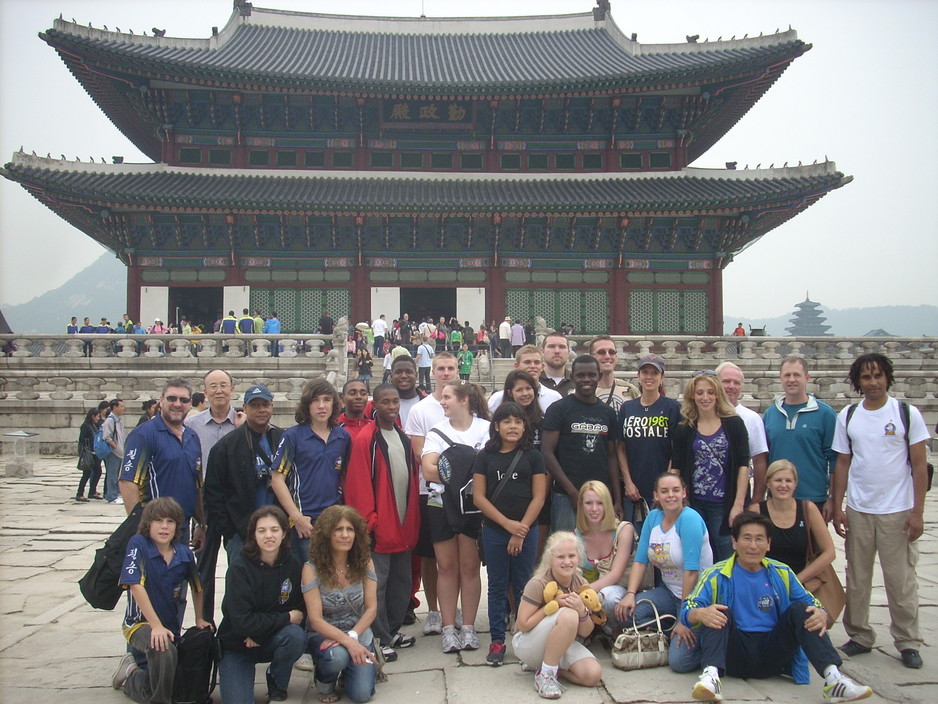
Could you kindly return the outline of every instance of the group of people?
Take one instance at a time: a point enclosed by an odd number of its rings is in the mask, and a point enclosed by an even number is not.
[[[697,700],[722,701],[721,676],[764,677],[784,672],[805,684],[809,662],[824,679],[825,701],[852,701],[872,694],[840,673],[841,658],[827,636],[828,614],[803,584],[833,562],[834,546],[826,521],[848,540],[846,653],[852,657],[872,649],[869,602],[874,554],[883,565],[895,644],[906,667],[921,667],[914,552],[922,529],[927,431],[918,410],[887,395],[894,378],[890,361],[880,354],[863,355],[851,365],[850,382],[863,399],[837,415],[805,391],[810,380],[804,358],[786,358],[779,369],[784,395],[762,417],[740,405],[743,371],[729,362],[690,377],[679,400],[664,395],[665,360],[654,354],[638,360],[638,388],[615,377],[617,346],[610,336],[597,336],[566,370],[571,351],[563,333],[550,333],[540,346],[520,345],[503,388],[486,399],[481,388],[460,378],[458,357],[445,349],[430,355],[431,394],[418,386],[418,360],[406,353],[392,358],[387,381],[370,390],[362,379],[349,380],[340,393],[322,378],[308,382],[293,413],[297,424],[284,430],[272,426],[273,394],[262,384],[246,389],[240,414],[230,406],[235,384],[225,370],[212,370],[203,380],[208,409],[186,419],[194,391],[185,379],[167,380],[156,417],[127,437],[118,480],[126,511],[145,503],[140,539],[127,556],[122,582],[131,589],[124,626],[131,647],[113,681],[137,701],[158,701],[159,677],[180,630],[186,580],[191,585],[197,627],[214,622],[212,586],[219,547],[224,544],[229,564],[218,632],[224,648],[220,681],[224,702],[252,701],[255,663],[269,662],[266,679],[270,700],[284,699],[293,666],[311,670],[322,701],[336,701],[339,685],[353,701],[367,701],[375,691],[376,666],[416,643],[402,628],[415,622],[421,583],[427,611],[422,633],[440,636],[444,653],[481,648],[477,625],[483,555],[488,583],[489,666],[503,664],[511,630],[513,655],[534,672],[534,687],[542,698],[560,698],[564,681],[593,687],[603,674],[600,663],[582,643],[604,619],[606,634],[663,616],[670,630],[669,665],[678,672],[703,671],[691,694]],[[583,588],[596,591],[604,618],[590,612]]]

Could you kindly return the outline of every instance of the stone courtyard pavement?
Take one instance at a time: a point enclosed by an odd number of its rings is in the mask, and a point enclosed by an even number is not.
[[[116,704],[129,701],[109,683],[125,644],[119,628],[124,602],[114,612],[95,611],[84,602],[75,583],[91,563],[94,551],[125,515],[122,507],[101,502],[76,503],[73,499],[79,476],[73,458],[40,458],[33,479],[0,478],[0,702],[7,704],[61,702],[72,704]],[[417,636],[417,647],[400,651],[400,660],[387,666],[389,681],[378,686],[375,701],[406,704],[474,704],[482,702],[540,702],[532,687],[532,675],[521,671],[509,648],[503,668],[486,667],[487,637],[479,651],[444,656],[438,636],[422,637],[422,612],[418,608],[418,623],[403,630]],[[880,643],[872,654],[845,661],[845,672],[876,690],[871,702],[938,702],[938,651],[932,649],[932,636],[938,629],[938,488],[928,495],[925,535],[920,539],[921,557],[919,569],[922,629],[927,642],[922,651],[925,667],[918,671],[902,668],[884,625],[888,620],[881,577],[875,576],[872,615]],[[612,669],[607,651],[593,645],[605,671],[601,686],[589,689],[569,685],[561,701],[574,703],[689,702],[696,675],[677,675],[664,668],[628,673]],[[724,678],[726,701],[820,702],[820,680],[812,671],[812,684],[798,687],[781,678],[747,681]],[[306,673],[295,670],[287,701],[311,703],[319,701]],[[262,667],[257,669],[257,702],[266,701]],[[220,564],[216,620],[220,619],[224,564]],[[480,631],[488,630],[484,596],[477,623]],[[839,623],[831,632],[835,645],[846,639]],[[841,574],[844,566],[841,541],[835,537],[839,553],[836,565]]]

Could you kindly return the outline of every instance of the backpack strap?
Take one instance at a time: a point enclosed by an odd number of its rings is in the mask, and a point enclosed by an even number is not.
[[[452,440],[438,428],[433,428],[429,431],[439,435],[449,446],[454,446],[456,443]]]

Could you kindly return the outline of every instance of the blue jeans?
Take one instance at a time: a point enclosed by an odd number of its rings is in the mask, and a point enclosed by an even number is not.
[[[118,481],[122,458],[110,453],[104,458],[105,470],[105,475],[104,498],[108,501],[115,501],[120,495]]]
[[[534,524],[523,542],[520,553],[514,557],[507,554],[507,546],[512,536],[501,528],[484,525],[482,529],[482,543],[488,578],[488,611],[491,641],[496,642],[504,642],[508,605],[508,588],[512,589],[516,604],[520,603],[520,598],[526,584],[534,568],[538,539],[538,526]]]
[[[305,564],[309,559],[309,547],[310,539],[308,538],[303,539],[298,537],[295,530],[291,533],[291,545],[293,553],[297,558],[301,564]]]
[[[710,544],[712,549],[714,562],[727,559],[733,554],[732,541],[730,534],[723,535],[719,532],[724,521],[724,504],[691,498],[690,503],[691,507],[699,513],[703,518],[708,530]]]
[[[225,546],[228,558],[228,564],[230,565],[241,552],[244,544],[243,540],[237,532],[230,538],[226,539]]]
[[[293,665],[305,651],[306,639],[302,626],[290,624],[281,629],[258,647],[243,651],[225,651],[219,666],[219,683],[222,700],[227,704],[254,704],[255,664],[269,662],[268,672],[279,688],[286,690],[289,686]]]
[[[574,531],[576,527],[576,509],[570,501],[567,495],[563,493],[554,492],[551,494],[550,523],[550,527],[551,533],[558,531]]]
[[[315,671],[314,682],[318,692],[327,694],[335,691],[335,684],[340,674],[344,675],[344,692],[353,702],[368,702],[375,693],[376,669],[374,664],[356,665],[352,660],[346,648],[340,645],[321,650],[320,646],[327,639],[314,632],[308,642],[308,649],[315,662]],[[368,629],[360,637],[360,642],[368,648],[373,641],[372,631]]]

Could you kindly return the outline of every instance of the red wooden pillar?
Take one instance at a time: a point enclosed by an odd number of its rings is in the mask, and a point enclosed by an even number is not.
[[[710,335],[719,336],[724,334],[723,305],[722,272],[721,264],[723,260],[713,260],[713,269],[711,269],[711,280],[708,300],[709,298],[708,332]]]
[[[357,265],[352,267],[351,271],[350,294],[350,312],[351,318],[350,323],[354,324],[359,321],[371,321],[370,300],[371,292],[368,277],[368,270],[363,266]]]
[[[615,335],[626,334],[630,333],[629,324],[629,306],[627,276],[627,271],[620,267],[614,267],[611,272],[612,279],[610,289],[611,294],[609,320],[609,333]]]

